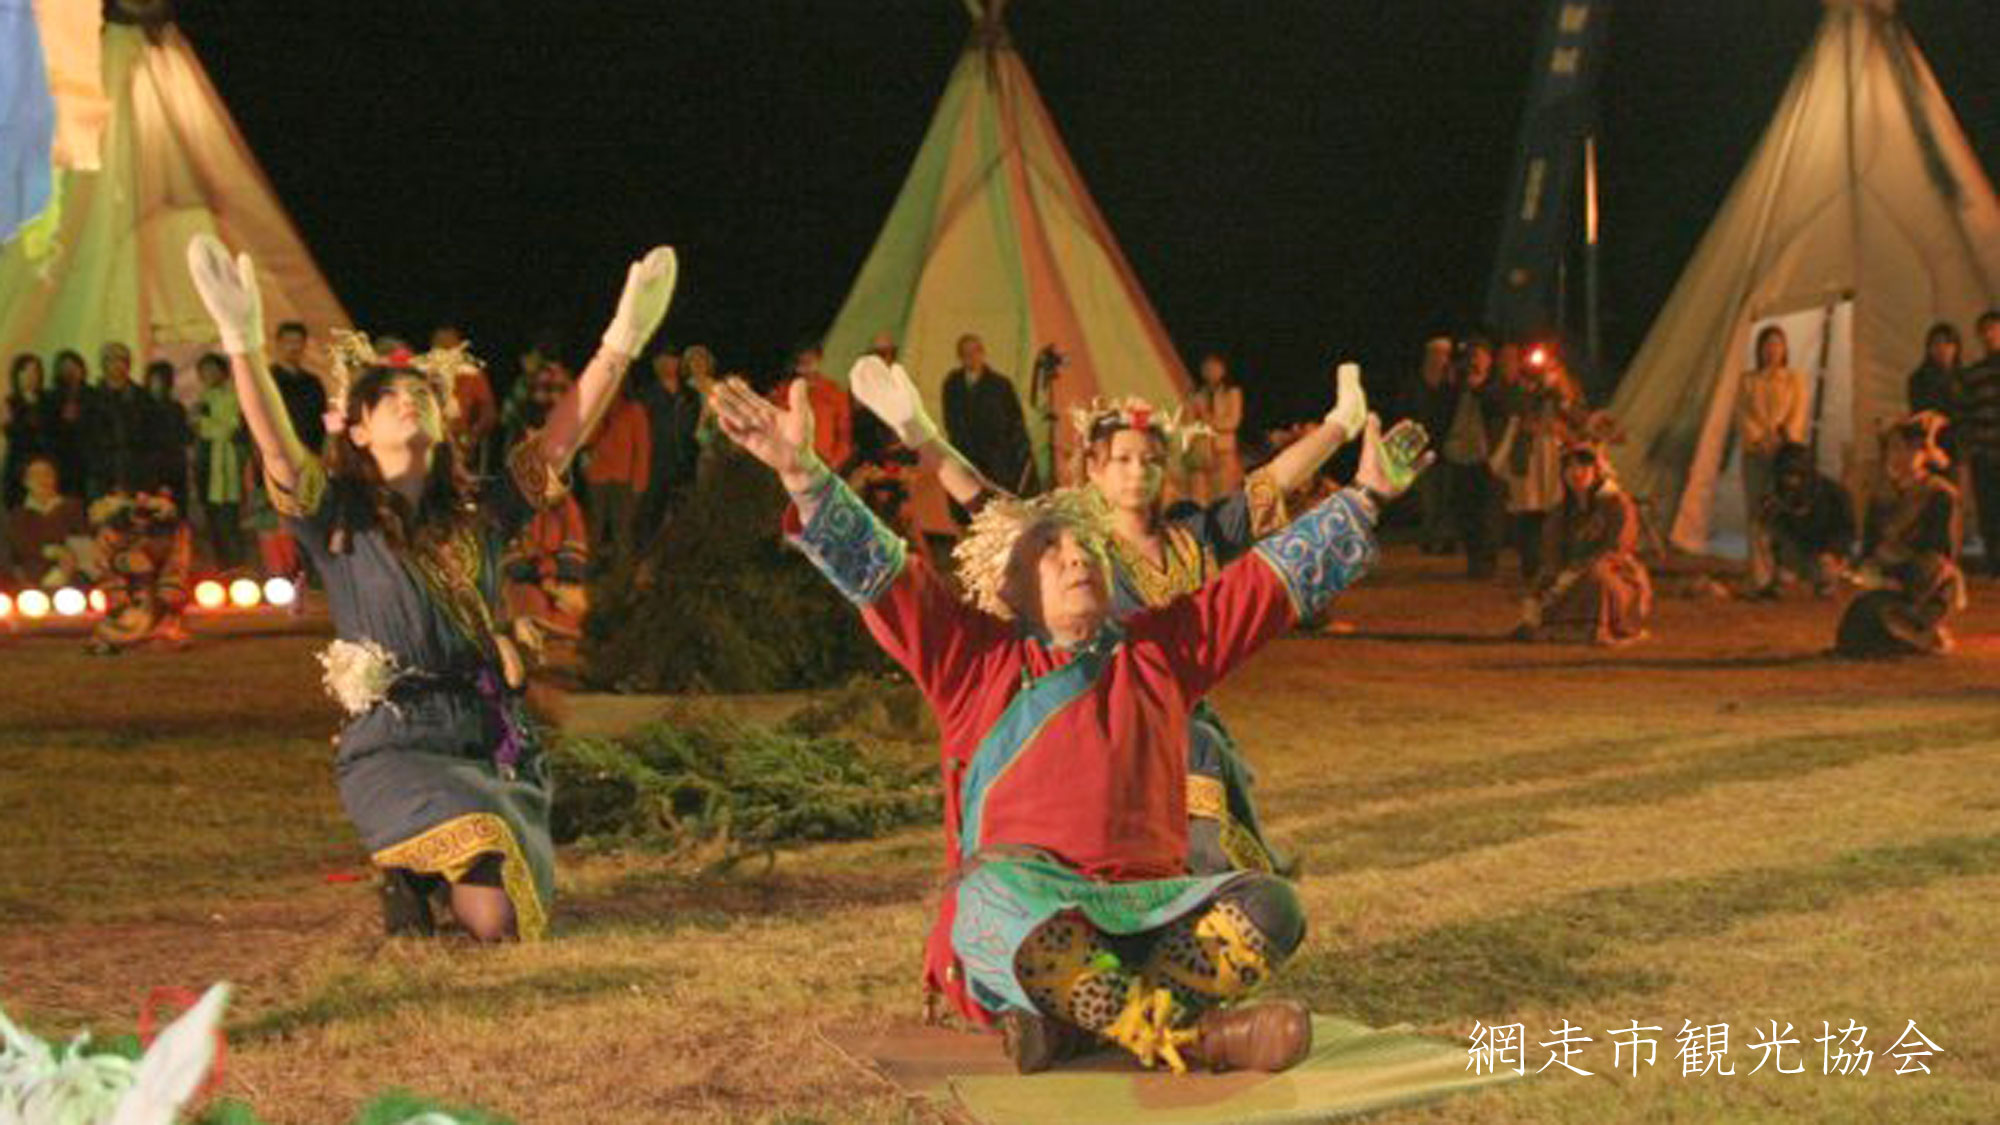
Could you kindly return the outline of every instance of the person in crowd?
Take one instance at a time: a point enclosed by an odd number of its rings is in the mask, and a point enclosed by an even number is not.
[[[143,441],[142,491],[165,494],[173,498],[179,511],[185,515],[189,480],[190,453],[194,443],[194,436],[185,408],[176,395],[177,373],[173,364],[165,360],[155,360],[147,365],[144,378],[147,410]]]
[[[648,487],[651,462],[651,439],[646,408],[635,396],[635,382],[624,382],[596,436],[588,446],[582,474],[589,490],[585,512],[590,524],[590,551],[597,570],[616,570],[632,556],[637,511]]]
[[[1032,451],[1019,396],[1010,378],[987,367],[985,345],[979,336],[967,333],[956,342],[959,366],[948,373],[943,383],[944,424],[948,439],[986,478],[1007,491],[1023,495],[1035,491]]]
[[[53,588],[68,584],[78,573],[90,531],[83,503],[61,491],[59,465],[53,457],[43,454],[29,458],[23,472],[25,493],[22,502],[8,513],[7,534],[15,584]]]
[[[589,603],[587,588],[589,557],[586,525],[582,511],[573,496],[563,496],[559,501],[538,511],[508,546],[501,563],[505,584],[503,594],[518,635],[522,621],[527,623],[538,646],[545,638],[580,639]]]
[[[1958,450],[1965,469],[1959,480],[1971,483],[1971,503],[1976,513],[1985,576],[2000,577],[2000,309],[1986,311],[1977,321],[1976,329],[1985,353],[1977,363],[1962,366],[1954,395]]]
[[[1188,403],[1188,420],[1199,425],[1188,445],[1186,465],[1187,495],[1198,503],[1206,503],[1236,489],[1243,480],[1243,459],[1238,439],[1244,417],[1244,393],[1231,374],[1226,358],[1215,351],[1203,356],[1198,366],[1199,385]]]
[[[93,391],[88,382],[88,368],[82,354],[66,349],[57,353],[54,362],[54,381],[46,416],[50,455],[55,456],[64,488],[74,495],[87,496],[90,446],[89,429]]]
[[[701,395],[686,376],[681,354],[665,346],[654,353],[651,363],[651,378],[642,381],[637,393],[647,412],[651,453],[647,483],[638,523],[640,550],[648,550],[677,506],[694,487],[700,450],[698,436],[705,406]]]
[[[1774,579],[1770,585],[1752,591],[1751,597],[1769,600],[1779,596],[1783,578],[1792,575],[1810,583],[1818,597],[1831,597],[1839,580],[1846,574],[1848,561],[1854,548],[1854,518],[1849,494],[1840,484],[1817,471],[1810,446],[1788,442],[1774,458],[1774,483],[1762,515],[1773,553]]]
[[[232,255],[214,238],[200,235],[189,246],[189,271],[221,337],[273,499],[325,584],[337,639],[323,656],[327,684],[350,716],[339,737],[335,771],[344,805],[384,877],[384,926],[393,934],[434,932],[428,891],[440,889],[460,927],[482,943],[543,937],[554,883],[547,766],[520,706],[527,675],[518,649],[503,629],[498,557],[529,517],[561,496],[569,463],[666,312],[676,274],[673,252],[662,246],[630,266],[615,314],[580,382],[505,460],[506,473],[481,481],[467,473],[446,430],[459,354],[380,353],[357,333],[336,337],[329,391],[337,426],[323,458],[306,450],[292,431],[262,353],[261,299],[252,260]]]
[[[10,509],[20,503],[24,490],[21,478],[26,465],[35,458],[49,456],[53,453],[50,431],[49,407],[53,400],[47,393],[45,367],[39,355],[21,352],[10,362],[5,415],[6,456],[4,463],[4,494],[0,494],[0,505]]]
[[[1950,614],[1965,606],[1966,591],[1958,563],[1962,515],[1959,492],[1950,478],[1950,462],[1939,440],[1947,423],[1942,415],[1929,411],[1916,413],[1889,426],[1881,437],[1884,482],[1871,502],[1864,526],[1863,559],[1856,578],[1865,591],[1849,604],[1836,630],[1835,652],[1846,657],[1870,657],[1940,654],[1952,651],[1953,638],[1945,623]]]
[[[88,415],[90,496],[133,492],[145,484],[149,469],[146,445],[153,404],[144,389],[133,378],[131,350],[121,343],[113,342],[104,345],[99,358],[102,383],[90,397]]]
[[[310,337],[304,322],[292,320],[278,324],[270,366],[289,420],[308,449],[318,451],[324,444],[327,401],[323,377],[306,366]]]
[[[1621,645],[1645,638],[1653,600],[1650,574],[1639,556],[1640,518],[1635,501],[1619,487],[1596,434],[1573,439],[1563,453],[1564,500],[1546,523],[1543,577],[1525,601],[1516,638]],[[1601,434],[1601,421],[1590,428]]]
[[[877,333],[870,341],[869,353],[874,355],[887,365],[896,363],[899,351],[897,343],[892,333],[885,330]]]
[[[794,502],[784,521],[791,540],[858,609],[874,638],[917,682],[938,716],[944,761],[948,886],[925,953],[925,983],[979,1025],[997,1024],[1016,1069],[1032,1073],[1063,1058],[1079,1038],[1112,1042],[1147,1066],[1282,1071],[1311,1051],[1311,1016],[1297,1001],[1231,1004],[1275,973],[1304,940],[1305,918],[1289,882],[1258,871],[1188,876],[1185,813],[1187,717],[1196,702],[1263,645],[1324,607],[1373,563],[1375,519],[1423,468],[1423,437],[1384,436],[1371,416],[1355,484],[1307,511],[1191,595],[1121,621],[1113,619],[1107,528],[1100,504],[1080,490],[1060,489],[1033,500],[997,499],[980,510],[959,555],[968,604],[813,455],[811,410],[802,385],[782,409],[740,385],[724,383],[713,397],[726,434],[773,471]]]
[[[192,533],[172,498],[164,494],[114,492],[91,504],[90,517],[96,536],[99,565],[95,585],[107,597],[104,615],[94,626],[87,650],[96,655],[113,655],[149,644],[171,649],[184,648],[191,639],[182,621],[191,591]]]
[[[1931,325],[1926,334],[1923,360],[1907,379],[1907,399],[1911,415],[1927,413],[1935,414],[1945,419],[1946,429],[1941,435],[1941,448],[1948,456],[1952,453],[1949,443],[1944,441],[1955,421],[1957,381],[1962,357],[1962,342],[1957,328],[1947,321]]]
[[[230,380],[228,360],[221,353],[209,352],[197,359],[197,370],[202,389],[192,411],[196,442],[195,487],[202,504],[211,565],[224,570],[241,565],[244,561],[242,538],[242,508],[247,448],[240,402]]]
[[[489,442],[499,425],[499,408],[485,366],[465,351],[467,343],[463,330],[455,324],[444,324],[433,330],[430,349],[435,352],[460,351],[468,356],[465,365],[455,374],[452,389],[456,404],[452,436],[464,455],[466,465],[475,472],[484,472]]]
[[[1452,368],[1453,340],[1447,335],[1435,335],[1426,340],[1417,379],[1414,385],[1410,413],[1432,434],[1447,434],[1452,418]],[[1425,555],[1449,554],[1457,548],[1449,494],[1450,474],[1444,471],[1426,473],[1417,484],[1420,519],[1420,548]]]
[[[853,408],[847,389],[822,373],[822,349],[817,344],[809,344],[795,351],[792,372],[772,389],[771,396],[774,402],[782,402],[789,393],[789,385],[793,380],[804,381],[816,420],[815,434],[816,450],[822,461],[838,474],[844,475],[852,466],[855,454]]]
[[[1501,511],[1494,475],[1489,463],[1507,420],[1497,384],[1493,378],[1493,345],[1487,338],[1475,335],[1465,340],[1453,382],[1452,404],[1441,453],[1449,491],[1455,534],[1467,557],[1467,577],[1477,580],[1490,578],[1496,573]]]
[[[1579,388],[1560,357],[1544,350],[1539,365],[1522,364],[1519,345],[1503,344],[1496,354],[1496,365],[1503,374],[1502,390],[1510,389],[1506,426],[1488,465],[1503,487],[1508,537],[1519,558],[1521,579],[1532,587],[1540,576],[1545,520],[1564,500],[1562,457],[1565,446],[1580,433],[1585,411]],[[1511,365],[1516,374],[1506,376]]]
[[[540,379],[543,370],[554,367],[567,385],[575,385],[575,376],[561,359],[562,347],[554,334],[544,331],[536,335],[528,348],[520,354],[516,376],[511,383],[501,407],[500,426],[504,441],[510,448],[529,427],[523,421],[532,399],[543,385]]]
[[[1750,564],[1749,584],[1754,591],[1769,588],[1775,579],[1769,528],[1764,519],[1772,489],[1774,460],[1779,449],[1789,443],[1804,444],[1809,440],[1810,384],[1804,376],[1790,366],[1788,341],[1782,329],[1771,324],[1758,333],[1755,345],[1757,367],[1740,375],[1734,411]]]

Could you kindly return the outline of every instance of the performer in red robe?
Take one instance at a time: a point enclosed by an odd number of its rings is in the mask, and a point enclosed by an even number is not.
[[[813,418],[804,387],[795,385],[783,410],[734,381],[719,386],[712,400],[725,433],[779,473],[796,504],[786,523],[794,542],[861,611],[871,633],[919,684],[940,720],[951,884],[926,950],[925,980],[979,1024],[999,1020],[1018,1067],[1037,1070],[1068,1051],[1079,1028],[1124,1046],[1146,1064],[1277,1070],[1296,1064],[1310,1048],[1310,1015],[1296,1002],[1220,1006],[1265,980],[1300,944],[1305,922],[1290,884],[1265,872],[1187,873],[1186,802],[1188,720],[1193,706],[1227,673],[1366,571],[1376,555],[1372,527],[1382,505],[1408,487],[1426,462],[1420,427],[1399,428],[1386,442],[1371,417],[1356,486],[1332,495],[1188,597],[1117,622],[1113,617],[1103,508],[1089,493],[1064,489],[1032,501],[1000,499],[982,511],[958,551],[962,580],[978,607],[968,606],[813,455]]]

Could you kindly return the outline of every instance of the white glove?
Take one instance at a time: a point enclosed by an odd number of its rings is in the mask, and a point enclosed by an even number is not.
[[[672,247],[655,247],[645,257],[631,264],[615,316],[602,338],[603,346],[626,357],[636,356],[655,332],[664,317],[673,294],[677,278],[677,260]]]
[[[1361,383],[1361,371],[1357,363],[1342,363],[1337,370],[1337,401],[1324,420],[1339,427],[1343,436],[1343,442],[1351,440],[1360,435],[1368,416],[1368,402]]]
[[[938,429],[926,412],[922,396],[901,364],[891,365],[870,353],[857,360],[849,373],[849,390],[856,399],[895,433],[901,443],[913,451],[937,439]]]
[[[187,249],[188,265],[192,280],[209,315],[216,327],[225,352],[238,355],[248,354],[253,345],[261,345],[263,338],[261,295],[253,262],[246,252],[232,260],[226,248],[214,236],[203,233],[191,240]]]

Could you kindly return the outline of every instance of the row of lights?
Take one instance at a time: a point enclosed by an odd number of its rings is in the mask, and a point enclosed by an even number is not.
[[[78,617],[88,612],[105,613],[109,604],[103,590],[86,591],[73,587],[63,587],[51,593],[36,589],[26,590],[12,596],[0,591],[0,621],[16,616],[32,620],[44,619],[52,613],[61,617]],[[226,585],[214,579],[200,581],[195,587],[194,600],[202,609],[218,609],[230,604],[242,609],[252,609],[263,603],[282,608],[293,604],[298,593],[293,581],[282,577],[269,578],[260,585],[255,579],[237,578]]]

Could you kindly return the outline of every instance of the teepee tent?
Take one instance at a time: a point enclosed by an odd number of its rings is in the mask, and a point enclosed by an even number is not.
[[[1013,379],[1047,475],[1050,431],[1067,447],[1069,410],[1096,395],[1140,395],[1166,409],[1179,403],[1189,388],[1188,374],[1073,163],[1023,62],[1009,41],[1001,21],[1006,0],[965,0],[976,20],[973,36],[954,72],[892,211],[825,340],[828,369],[840,373],[884,331],[897,341],[900,356],[939,417],[943,379],[957,365],[956,342],[966,332],[982,337],[990,366]],[[1050,343],[1069,359],[1054,384],[1053,403],[1030,402],[1036,353]]]
[[[1723,204],[1621,383],[1612,407],[1628,437],[1612,454],[1628,486],[1658,505],[1676,546],[1700,553],[1741,554],[1746,526],[1732,420],[1740,373],[1751,366],[1755,336],[1768,323],[1787,329],[1791,366],[1807,375],[1815,389],[1815,448],[1821,469],[1858,492],[1876,473],[1876,424],[1907,411],[1906,377],[1920,359],[1926,327],[1941,320],[1965,326],[2000,298],[2000,205],[1935,78],[1895,13],[1894,0],[1825,0],[1825,15],[1766,133]]]
[[[315,333],[348,321],[184,37],[170,23],[150,30],[108,22],[102,32],[103,88],[111,106],[96,170],[59,169],[60,218],[51,247],[38,254],[21,238],[0,249],[0,356],[75,348],[93,361],[104,342],[126,342],[141,361],[155,356],[182,359],[214,342],[214,332],[185,269],[185,246],[196,233],[213,233],[233,250],[248,250],[259,264],[267,325],[300,319]]]

